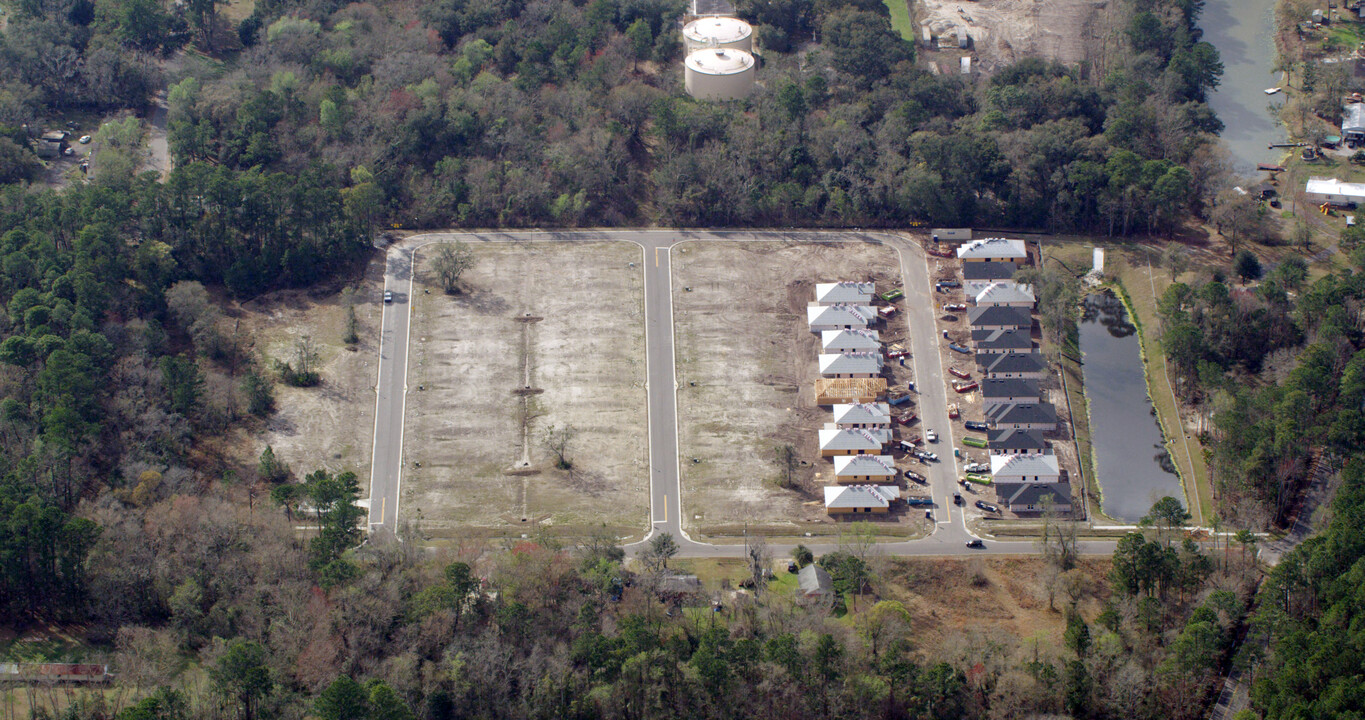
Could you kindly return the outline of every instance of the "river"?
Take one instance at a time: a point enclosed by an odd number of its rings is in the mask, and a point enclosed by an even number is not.
[[[1282,103],[1284,94],[1266,96],[1263,90],[1279,84],[1279,75],[1273,72],[1276,54],[1274,43],[1274,0],[1207,0],[1200,22],[1205,39],[1219,50],[1225,68],[1220,87],[1209,96],[1209,103],[1225,126],[1222,137],[1234,160],[1234,170],[1242,174],[1254,173],[1257,163],[1278,162],[1284,151],[1268,149],[1269,144],[1283,141],[1285,134],[1267,108]]]
[[[1146,515],[1156,499],[1168,495],[1184,500],[1181,484],[1163,444],[1162,434],[1149,398],[1138,337],[1121,301],[1108,292],[1085,297],[1079,335],[1085,391],[1089,407],[1090,428],[1096,476],[1101,487],[1103,513],[1118,520],[1135,521]]]

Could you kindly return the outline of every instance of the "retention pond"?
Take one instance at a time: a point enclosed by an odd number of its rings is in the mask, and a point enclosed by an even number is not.
[[[1146,515],[1156,500],[1167,495],[1183,499],[1182,487],[1165,447],[1161,430],[1148,394],[1139,340],[1122,302],[1111,293],[1094,293],[1085,298],[1079,332],[1085,390],[1088,404],[1095,473],[1102,493],[1102,508],[1105,514],[1118,520],[1135,521]]]

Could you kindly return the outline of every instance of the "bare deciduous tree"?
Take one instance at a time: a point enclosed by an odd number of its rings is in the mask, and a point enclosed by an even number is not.
[[[573,466],[569,453],[569,445],[576,433],[572,425],[566,425],[562,428],[552,425],[544,432],[544,443],[546,447],[556,458],[556,467],[565,470],[570,470]]]
[[[445,293],[450,294],[457,294],[459,290],[458,282],[463,273],[474,265],[474,257],[472,251],[467,244],[461,241],[453,243],[443,243],[437,247],[433,261],[433,268]]]

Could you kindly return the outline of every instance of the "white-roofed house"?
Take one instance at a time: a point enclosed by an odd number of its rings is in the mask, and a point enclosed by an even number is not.
[[[1336,205],[1347,205],[1353,203],[1365,203],[1365,183],[1351,183],[1339,181],[1334,178],[1310,177],[1306,184],[1306,194],[1308,198],[1316,203],[1330,203]]]
[[[891,504],[900,498],[900,490],[898,486],[850,485],[848,486],[830,486],[824,488],[826,511],[831,515],[856,514],[889,514]]]
[[[1061,477],[1057,456],[1052,454],[1016,454],[1012,455],[990,455],[993,483],[1057,483]]]
[[[822,377],[831,378],[872,378],[880,375],[884,362],[884,356],[879,352],[859,352],[855,353],[823,354],[819,355],[819,370]]]
[[[821,457],[865,454],[880,455],[885,445],[891,441],[891,430],[881,429],[847,428],[843,429],[833,428],[826,428],[818,431]]]
[[[843,484],[853,483],[866,484],[894,482],[898,471],[891,456],[881,455],[854,455],[833,457],[833,462],[836,482]]]
[[[977,306],[1003,306],[1032,308],[1035,303],[1035,297],[1030,286],[1013,283],[1001,283],[997,282],[989,285],[983,290],[972,298]]]
[[[890,407],[888,403],[852,403],[850,404],[836,404],[832,406],[834,420],[836,428],[851,428],[884,429],[889,428],[891,423]]]
[[[963,262],[1011,262],[1020,264],[1027,263],[1028,255],[1026,246],[1023,240],[1019,240],[1000,238],[982,238],[965,243],[956,250],[957,258]]]
[[[882,350],[878,330],[863,330],[830,330],[821,332],[821,341],[822,351],[826,353],[859,352],[874,352]]]
[[[860,305],[839,305],[823,306],[813,305],[807,307],[809,328],[813,332],[821,332],[835,330],[843,330],[864,329],[876,320],[876,313],[870,306]]]
[[[815,296],[815,302],[820,305],[849,304],[866,305],[871,303],[875,290],[875,284],[871,282],[863,282],[845,281],[834,283],[820,283],[816,285]]]

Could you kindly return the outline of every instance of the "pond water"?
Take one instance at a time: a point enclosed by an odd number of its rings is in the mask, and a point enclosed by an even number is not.
[[[1096,473],[1102,493],[1102,507],[1105,514],[1118,520],[1135,521],[1146,515],[1156,499],[1168,495],[1184,500],[1181,484],[1163,444],[1162,434],[1148,395],[1136,327],[1131,324],[1122,302],[1111,293],[1096,293],[1085,297],[1079,335],[1085,391],[1089,407],[1090,427]]]
[[[1267,97],[1263,90],[1279,84],[1279,74],[1273,72],[1276,52],[1273,37],[1275,0],[1207,0],[1199,25],[1204,31],[1204,38],[1218,49],[1225,69],[1219,88],[1209,96],[1209,104],[1226,127],[1221,136],[1233,156],[1235,172],[1246,174],[1254,172],[1257,163],[1278,163],[1285,150],[1270,150],[1267,145],[1284,141],[1285,133],[1276,123],[1268,107],[1283,103],[1284,93]]]

